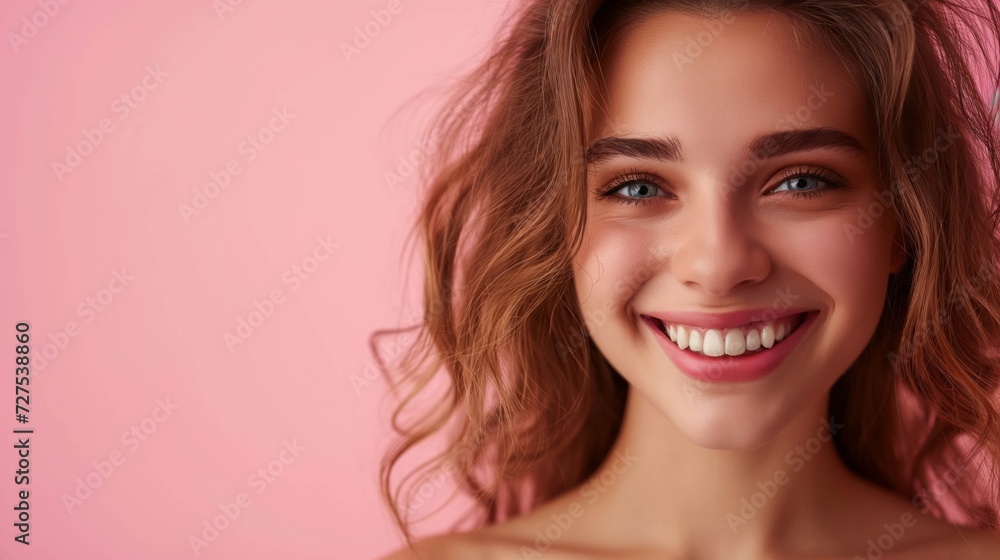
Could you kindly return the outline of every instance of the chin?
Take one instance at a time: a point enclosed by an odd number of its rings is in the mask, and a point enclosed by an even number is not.
[[[638,401],[630,404],[645,418],[642,422],[651,425],[658,423],[694,444],[707,449],[750,451],[767,446],[800,418],[815,423],[824,412],[816,410],[816,418],[811,418],[812,411],[825,394],[824,389],[829,384],[819,379],[799,379],[802,384],[791,382],[757,384],[724,387],[713,384],[698,384],[677,373],[676,379],[640,377],[632,385],[630,398]]]

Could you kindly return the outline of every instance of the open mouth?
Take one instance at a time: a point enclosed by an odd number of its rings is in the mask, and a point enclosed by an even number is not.
[[[778,345],[799,328],[812,312],[808,311],[796,314],[765,321],[758,321],[734,327],[719,329],[711,329],[689,325],[667,323],[657,318],[644,316],[644,319],[661,332],[675,345],[682,350],[703,356],[716,357],[727,356],[732,357],[752,355],[762,353]]]

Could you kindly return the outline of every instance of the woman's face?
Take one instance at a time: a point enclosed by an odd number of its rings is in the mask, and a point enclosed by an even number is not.
[[[825,393],[868,344],[881,315],[889,276],[903,261],[894,251],[897,230],[885,186],[877,181],[874,138],[867,122],[864,98],[843,60],[779,14],[733,13],[713,19],[665,11],[630,28],[603,59],[606,110],[595,112],[588,153],[588,221],[584,244],[576,257],[575,285],[589,333],[605,357],[632,385],[632,398],[645,399],[692,441],[711,448],[754,448],[764,444]]]

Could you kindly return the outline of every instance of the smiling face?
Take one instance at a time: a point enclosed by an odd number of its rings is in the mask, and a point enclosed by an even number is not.
[[[711,448],[755,448],[771,440],[785,426],[824,395],[870,341],[882,312],[889,275],[903,263],[894,250],[896,223],[876,171],[874,142],[862,93],[842,60],[801,27],[793,30],[791,20],[777,14],[742,12],[713,20],[677,12],[664,12],[632,25],[606,53],[603,63],[606,110],[596,111],[588,156],[588,219],[584,242],[574,262],[576,291],[591,337],[604,356],[632,385],[632,399],[645,399],[692,441]]]

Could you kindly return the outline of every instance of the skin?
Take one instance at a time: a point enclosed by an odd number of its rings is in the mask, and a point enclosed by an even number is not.
[[[1000,545],[994,536],[938,520],[906,500],[856,476],[844,466],[829,439],[827,403],[830,388],[868,344],[881,315],[889,276],[903,264],[898,225],[892,213],[884,212],[862,234],[848,234],[880,189],[874,165],[874,141],[862,95],[843,62],[779,14],[733,13],[720,34],[690,63],[678,64],[674,53],[684,53],[689,40],[708,27],[706,18],[665,11],[632,27],[603,60],[608,105],[596,115],[590,141],[609,136],[676,136],[684,161],[670,162],[619,156],[591,166],[588,182],[588,227],[576,264],[576,289],[591,337],[604,355],[632,386],[621,434],[605,465],[589,481],[521,517],[468,534],[434,538],[388,558],[536,558],[557,559],[724,558],[731,559],[856,558],[956,558],[1000,558]],[[790,299],[796,307],[820,310],[818,319],[787,360],[765,378],[745,383],[709,383],[689,379],[671,362],[639,315],[645,312],[676,310],[722,311],[772,307],[780,311]],[[746,159],[745,147],[759,134],[816,127],[836,128],[860,140],[864,154],[828,147],[757,160],[746,181],[729,180]],[[594,196],[618,174],[633,168],[653,177],[620,196],[649,197],[644,205],[621,204]],[[844,188],[826,190],[824,181],[785,180],[797,173],[819,167],[844,179]],[[796,197],[792,188],[818,191],[815,198]],[[814,86],[833,93],[817,104]]]

